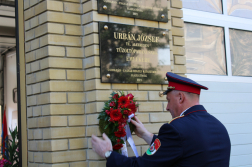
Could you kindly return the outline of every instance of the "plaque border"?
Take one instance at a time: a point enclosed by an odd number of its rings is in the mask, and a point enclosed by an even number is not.
[[[98,14],[105,14],[110,15],[123,17],[130,18],[140,19],[145,20],[154,21],[168,23],[169,19],[168,18],[168,4],[167,7],[167,13],[164,13],[165,17],[164,20],[160,20],[162,19],[158,20],[148,19],[140,17],[126,16],[119,15],[115,14],[111,14],[104,12],[102,12],[99,8],[99,1],[101,0],[97,0],[97,10]]]

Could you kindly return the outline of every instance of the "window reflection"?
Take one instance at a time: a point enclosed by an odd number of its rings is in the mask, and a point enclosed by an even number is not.
[[[185,41],[186,57],[187,69],[187,73],[200,74],[226,75],[226,63],[224,43],[224,35],[223,28],[219,27],[201,25],[189,23],[185,23]]]
[[[252,32],[245,31],[239,30],[230,29],[229,31],[230,43],[231,56],[232,66],[232,74],[236,76],[252,76]]]
[[[203,11],[215,13],[221,13],[222,15],[222,4],[221,0],[182,0],[183,2],[183,8],[187,8],[192,9]]]
[[[252,19],[252,1],[250,0],[227,0],[227,5],[228,15],[236,16],[245,18],[249,18]]]

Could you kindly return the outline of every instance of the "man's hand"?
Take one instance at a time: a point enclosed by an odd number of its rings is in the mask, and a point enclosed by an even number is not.
[[[111,150],[112,152],[113,148],[112,150],[112,145],[111,141],[104,132],[102,135],[102,136],[104,140],[101,139],[94,135],[92,135],[92,141],[91,139],[92,144],[92,148],[94,152],[95,152],[100,156],[104,158],[105,158],[105,152]]]
[[[136,121],[135,121],[131,119],[131,123],[135,125],[136,126],[135,131],[134,129],[136,135],[141,138],[143,138],[146,142],[147,143],[150,145],[153,137],[153,134],[148,131],[147,130],[142,123],[137,117],[134,117]]]

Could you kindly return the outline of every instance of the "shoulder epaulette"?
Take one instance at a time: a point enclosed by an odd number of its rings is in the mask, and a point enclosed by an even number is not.
[[[183,115],[181,116],[179,116],[174,118],[167,123],[169,124],[173,121],[179,118],[181,118],[185,116]]]

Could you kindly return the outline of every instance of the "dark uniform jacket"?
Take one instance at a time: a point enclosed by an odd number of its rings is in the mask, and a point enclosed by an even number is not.
[[[165,124],[160,128],[158,136],[154,135],[151,146],[150,147],[143,156],[137,158],[135,157],[126,157],[115,152],[111,154],[107,161],[107,167],[178,167],[229,167],[230,153],[230,148],[231,146],[229,137],[226,129],[223,124],[214,117],[208,113],[202,105],[197,105],[190,108],[181,116],[174,119],[169,123]]]

